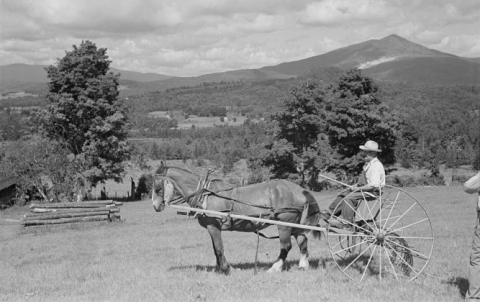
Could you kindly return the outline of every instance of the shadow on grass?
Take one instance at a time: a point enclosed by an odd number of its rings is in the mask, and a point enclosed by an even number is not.
[[[469,286],[469,280],[465,278],[461,277],[451,277],[446,283],[457,287],[462,298],[465,298],[467,290],[468,290]]]
[[[199,271],[216,272],[216,265],[183,265],[181,266],[174,266],[169,268],[168,271],[190,271],[192,270]],[[230,263],[234,270],[251,270],[255,269],[255,262],[248,262],[246,263]],[[312,259],[309,261],[311,270],[321,269],[325,269],[327,265],[326,263],[327,261],[323,259]],[[285,271],[293,270],[298,269],[298,260],[287,260],[284,265]],[[269,268],[274,264],[270,262],[257,262],[257,270],[261,271],[271,269]]]

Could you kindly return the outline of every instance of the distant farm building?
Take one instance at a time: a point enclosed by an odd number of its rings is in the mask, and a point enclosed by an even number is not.
[[[15,198],[16,190],[16,183],[18,183],[14,180],[4,179],[0,179],[0,207],[7,206],[11,204],[12,203],[12,199]]]

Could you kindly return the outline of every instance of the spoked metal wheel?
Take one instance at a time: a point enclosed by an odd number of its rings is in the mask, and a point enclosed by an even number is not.
[[[360,282],[369,276],[377,276],[381,280],[385,278],[390,279],[411,281],[420,275],[427,265],[432,256],[434,241],[433,231],[430,220],[424,208],[413,196],[401,189],[390,186],[384,186],[379,197],[373,198],[364,192],[355,191],[345,197],[344,201],[356,196],[360,198],[356,207],[344,202],[340,203],[338,207],[348,207],[356,214],[353,222],[347,221],[340,216],[335,219],[342,223],[346,226],[342,229],[334,227],[327,227],[327,238],[330,252],[334,261],[338,267],[346,276],[355,281]]]

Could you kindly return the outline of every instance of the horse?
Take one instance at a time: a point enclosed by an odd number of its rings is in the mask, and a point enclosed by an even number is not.
[[[166,205],[174,204],[177,199],[181,203],[186,202],[190,207],[275,220],[318,227],[321,217],[321,212],[315,199],[309,191],[287,180],[272,180],[262,183],[236,187],[220,179],[208,179],[208,174],[204,178],[182,168],[165,166],[162,161],[154,176],[152,192],[152,200],[155,211],[159,212],[163,211]],[[213,214],[196,214],[199,224],[208,230],[216,258],[216,271],[228,275],[232,267],[226,260],[221,234],[222,231],[258,232],[270,224],[260,224],[248,220],[231,218]],[[268,272],[282,272],[288,254],[292,247],[291,236],[295,238],[301,253],[299,264],[299,269],[309,269],[307,241],[306,233],[312,232],[314,238],[320,239],[321,232],[278,225],[280,245],[280,254]],[[161,177],[161,181],[155,182],[157,177]],[[182,196],[174,199],[174,194]],[[163,189],[163,196],[160,194]]]

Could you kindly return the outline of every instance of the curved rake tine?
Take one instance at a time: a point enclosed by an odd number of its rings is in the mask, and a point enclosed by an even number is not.
[[[367,241],[363,241],[361,242],[356,244],[343,249],[338,251],[334,253],[331,254],[336,255],[341,252],[348,251],[346,250],[351,249],[355,247],[365,243]]]
[[[372,232],[351,222],[344,220],[346,219],[340,218],[338,219],[340,220],[347,223],[352,226],[356,227],[362,230],[363,230],[368,233],[371,234]],[[365,220],[362,215],[347,202],[346,203],[354,212],[356,214],[361,218],[359,219]]]
[[[361,253],[346,267],[342,271],[344,272],[354,263],[368,250],[371,246],[375,244],[373,241],[367,248],[362,251],[362,253]]]
[[[338,220],[343,223],[348,224],[351,226],[355,227],[364,231],[369,235],[373,234],[372,232],[351,222],[348,221],[340,217],[337,217]],[[357,234],[352,232],[352,234],[338,234],[340,237],[340,235],[355,236],[367,236],[364,234]]]
[[[418,251],[397,243],[397,242],[394,241],[386,237],[385,238],[387,242],[388,240],[388,242],[396,245],[397,246],[401,247],[414,253],[417,255],[420,255],[425,260],[427,260],[431,258],[419,252]]]
[[[347,237],[343,237],[345,238],[341,238],[337,244],[331,247],[331,249],[335,249],[337,246],[342,245],[342,241],[347,240]]]
[[[335,249],[335,248],[343,243],[345,243],[343,242],[349,238],[347,237],[343,237],[345,238],[341,238],[338,243],[331,247],[331,249]],[[350,235],[347,236],[351,237],[366,237],[369,235],[359,234],[354,234]],[[365,239],[364,241],[366,241]]]
[[[375,252],[377,245],[375,245],[373,251],[370,256],[366,266],[363,272],[362,276],[360,280],[361,283],[363,279],[370,263],[372,258],[374,257],[372,256],[376,253]]]
[[[391,250],[395,252],[395,253],[400,259],[402,261],[408,266],[418,275],[421,271],[418,270],[413,267],[401,257],[395,249],[391,247],[389,243],[388,242],[384,242],[390,247]]]
[[[388,252],[386,248],[384,247],[386,246],[382,246],[385,251],[385,253],[387,256],[388,261],[390,264],[391,265],[393,274],[397,280],[397,281],[399,280],[397,274],[395,270],[395,268],[391,260],[390,259],[389,255],[388,257]]]

